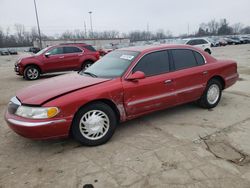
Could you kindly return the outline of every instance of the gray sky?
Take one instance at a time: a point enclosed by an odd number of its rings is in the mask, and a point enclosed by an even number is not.
[[[212,18],[218,20],[225,17],[231,24],[240,22],[246,25],[250,25],[250,0],[238,0],[236,1],[222,0],[139,0],[56,0],[36,0],[40,22],[41,31],[46,34],[53,35],[68,30],[80,29],[84,31],[84,19],[88,29],[90,28],[90,21],[88,12],[93,11],[92,17],[94,31],[110,30],[113,29],[122,32],[127,32],[133,30],[146,30],[148,22],[150,31],[156,31],[159,29],[169,30],[175,35],[187,33],[189,23],[190,33],[197,30],[200,23],[210,21]],[[0,27],[5,30],[8,26],[13,32],[14,24],[19,23],[25,25],[27,30],[36,25],[35,14],[34,9],[33,0],[0,0]]]

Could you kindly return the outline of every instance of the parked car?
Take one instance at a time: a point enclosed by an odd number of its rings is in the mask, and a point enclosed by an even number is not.
[[[226,46],[228,44],[226,40],[223,38],[219,38],[218,41],[219,42],[219,46]]]
[[[226,38],[224,38],[227,42],[228,45],[236,45],[241,44],[241,41],[237,39],[233,39],[228,37]]]
[[[68,71],[73,70],[80,70],[85,69],[93,64],[97,60],[99,59],[99,54],[92,46],[82,43],[75,43],[71,44],[69,43],[67,44],[62,44],[48,47],[40,51],[33,56],[20,59],[17,61],[14,68],[16,73],[23,76],[26,80],[35,80],[39,78],[41,74],[52,72]]]
[[[250,37],[244,36],[242,37],[241,37],[244,41],[245,45],[246,44],[250,43]]]
[[[201,38],[192,38],[190,39],[183,39],[184,43],[185,44],[195,46],[199,48],[200,48],[206,52],[210,54],[212,53],[211,44],[207,39]]]
[[[207,38],[207,40],[211,43],[211,47],[216,47],[220,46],[220,45],[219,41],[214,38]]]
[[[17,55],[19,53],[14,49],[8,49],[9,54],[12,55]]]
[[[240,42],[240,44],[244,44],[246,42],[240,37],[234,36],[236,37],[230,37],[231,39],[236,40]]]
[[[101,57],[102,56],[103,56],[107,54],[112,51],[114,50],[112,49],[102,49],[98,50],[98,51]]]
[[[9,55],[9,54],[8,50],[1,50],[0,53],[2,53],[0,54],[4,56],[5,55]]]
[[[30,47],[28,51],[29,52],[31,52],[35,54],[39,52],[41,49],[36,47]]]
[[[158,46],[149,46],[125,48],[113,51],[106,55],[86,70],[51,78],[17,92],[16,96],[10,100],[5,116],[5,118],[10,128],[22,136],[34,139],[44,139],[64,137],[71,135],[77,140],[83,144],[93,146],[103,144],[111,138],[116,128],[117,123],[126,121],[149,113],[178,105],[195,101],[203,108],[212,108],[216,107],[221,98],[222,91],[235,83],[238,79],[237,66],[236,61],[226,60],[218,60],[203,51],[188,45],[162,45]]]

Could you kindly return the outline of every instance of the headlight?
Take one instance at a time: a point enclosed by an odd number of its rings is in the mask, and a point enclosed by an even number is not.
[[[19,106],[15,114],[22,117],[34,119],[42,119],[51,118],[55,116],[59,113],[59,109],[56,107],[35,107],[23,106]]]

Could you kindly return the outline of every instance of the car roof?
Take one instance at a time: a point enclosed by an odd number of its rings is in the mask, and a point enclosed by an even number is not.
[[[143,52],[147,52],[160,50],[169,49],[190,49],[197,50],[197,48],[195,48],[189,45],[177,44],[163,44],[159,45],[150,45],[140,46],[136,46],[123,48],[117,49],[119,50],[132,51]]]

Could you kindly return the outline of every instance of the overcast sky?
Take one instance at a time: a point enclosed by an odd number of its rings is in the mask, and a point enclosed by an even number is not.
[[[122,32],[127,32],[133,30],[146,30],[148,22],[150,32],[160,29],[169,30],[175,35],[187,33],[189,23],[190,33],[197,30],[201,22],[207,22],[213,19],[217,19],[226,18],[232,24],[237,22],[241,22],[245,25],[250,25],[250,0],[238,0],[236,1],[222,0],[139,0],[36,0],[37,4],[41,30],[43,33],[51,35],[59,34],[67,30],[79,29],[84,30],[84,20],[89,31],[90,26],[90,21],[88,12],[92,10],[93,27],[94,31],[111,30],[113,29]],[[5,29],[9,26],[13,32],[13,26],[17,23],[25,25],[27,30],[36,25],[35,14],[33,0],[0,0],[0,28]]]

